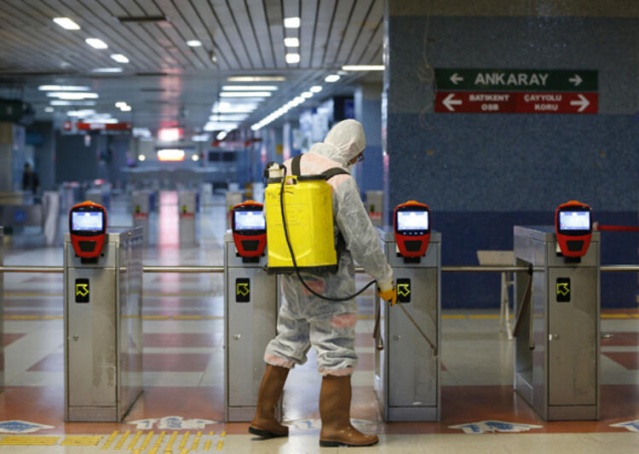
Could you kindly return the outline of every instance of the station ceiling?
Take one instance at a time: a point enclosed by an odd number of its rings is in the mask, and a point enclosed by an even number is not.
[[[161,127],[183,127],[186,135],[202,131],[207,122],[226,119],[221,113],[212,113],[213,106],[223,100],[235,106],[253,100],[258,106],[239,123],[243,127],[252,126],[315,85],[323,88],[296,109],[312,107],[332,96],[352,93],[354,84],[366,80],[382,81],[382,71],[342,71],[345,65],[382,65],[384,22],[384,0],[1,0],[0,5],[0,98],[20,100],[32,104],[37,119],[53,119],[58,123],[66,119],[68,111],[93,110],[99,114],[107,114],[121,122],[131,122],[135,128],[147,128],[154,133]],[[230,85],[277,87],[264,99],[222,97],[223,88]],[[80,87],[98,97],[70,101],[70,106],[50,105],[69,100],[38,88],[44,85]],[[52,20],[61,17],[71,18],[79,30],[66,30]],[[282,79],[250,82],[230,82],[229,77],[274,77]],[[101,40],[108,48],[96,49],[87,44],[89,37]],[[285,28],[285,18],[300,18],[298,28]],[[285,38],[298,38],[300,47],[285,47]],[[299,53],[299,63],[287,63],[286,53]],[[341,75],[337,82],[325,83],[326,75]],[[125,56],[129,63],[117,63],[112,55]],[[115,107],[120,101],[131,110]],[[188,45],[193,40],[200,41],[200,46]],[[296,114],[293,109],[279,119]]]

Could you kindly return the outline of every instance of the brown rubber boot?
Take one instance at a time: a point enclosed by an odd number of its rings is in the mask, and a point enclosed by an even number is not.
[[[261,383],[258,394],[258,398],[255,416],[249,426],[249,432],[260,437],[265,438],[283,437],[288,436],[289,429],[277,421],[275,417],[275,409],[277,404],[280,399],[287,376],[289,372],[288,368],[270,365],[267,365]]]
[[[351,376],[334,376],[328,375],[323,377],[321,386],[319,407],[322,426],[320,436],[320,447],[333,447],[346,446],[353,447],[374,445],[379,441],[377,435],[367,435],[360,432],[351,425],[350,418],[350,408],[352,395]]]

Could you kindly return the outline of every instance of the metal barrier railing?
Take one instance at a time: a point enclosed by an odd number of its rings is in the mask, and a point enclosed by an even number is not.
[[[143,272],[150,273],[224,273],[224,266],[143,266]],[[441,272],[528,272],[532,269],[534,271],[539,271],[543,268],[533,268],[522,266],[441,266]],[[39,267],[29,266],[0,266],[0,273],[62,273],[65,267],[59,266],[43,266]],[[600,265],[600,272],[639,272],[639,265],[627,265]],[[362,268],[356,268],[356,273],[366,273]]]

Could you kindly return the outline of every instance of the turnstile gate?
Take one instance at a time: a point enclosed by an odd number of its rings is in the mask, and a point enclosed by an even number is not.
[[[265,272],[266,254],[255,258],[243,258],[238,255],[232,235],[229,230],[225,235],[224,270],[225,284],[225,421],[250,421],[255,413],[260,382],[265,369],[264,352],[266,345],[276,334],[277,313],[279,306],[279,291],[277,275]]]
[[[65,234],[64,245],[64,288],[65,302],[64,313],[65,335],[65,421],[121,421],[143,390],[141,297],[142,293],[142,227],[120,229],[109,229],[101,255],[95,259],[82,259],[76,256],[69,234]]]
[[[599,418],[600,384],[600,234],[594,231],[587,253],[579,259],[569,259],[559,253],[554,228],[549,226],[514,226],[514,247],[515,265],[532,268],[530,274],[518,273],[515,282],[517,320],[514,328],[515,340],[515,359],[514,382],[515,391],[545,420],[595,420]]]
[[[381,413],[385,421],[439,421],[441,414],[440,378],[441,308],[440,283],[441,279],[441,233],[435,232],[431,233],[430,243],[424,257],[409,259],[399,256],[393,232],[383,231],[381,237],[388,260],[393,269],[398,293],[397,306],[402,305],[429,339],[425,339],[400,307],[392,307],[387,303],[376,300],[376,311],[380,309],[381,319],[378,346],[375,356],[375,389]]]

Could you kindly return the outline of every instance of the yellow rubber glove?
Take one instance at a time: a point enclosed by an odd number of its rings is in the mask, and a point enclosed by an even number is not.
[[[395,287],[391,287],[393,288],[383,291],[378,289],[378,294],[381,299],[385,301],[390,302],[391,306],[395,305],[397,302],[397,292]]]

